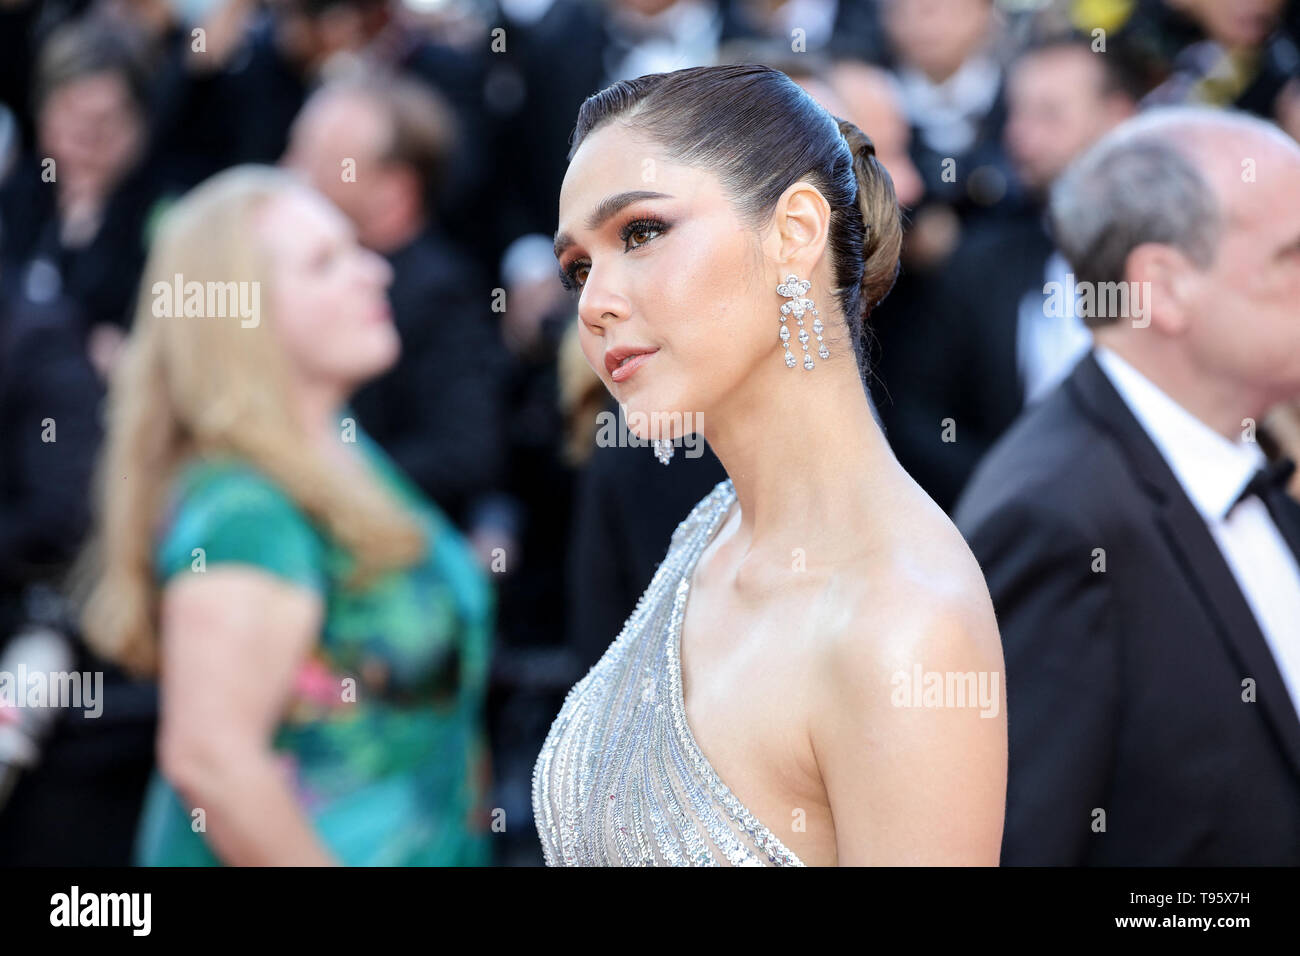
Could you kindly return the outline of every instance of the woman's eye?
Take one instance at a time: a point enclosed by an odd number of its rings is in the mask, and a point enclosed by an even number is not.
[[[626,246],[632,237],[647,237],[640,241],[632,244],[628,249],[637,248],[646,244],[665,228],[663,223],[656,220],[643,219],[630,222],[622,231],[621,236]]]
[[[636,220],[625,225],[619,235],[625,246],[625,252],[644,246],[667,228],[659,220]],[[567,290],[574,292],[580,291],[585,281],[585,274],[581,281],[578,274],[588,272],[591,265],[584,261],[577,261],[561,272],[561,282]],[[634,237],[640,240],[629,244]]]
[[[588,264],[583,261],[577,261],[566,267],[560,266],[558,277],[563,288],[570,292],[576,293],[580,290],[582,285],[577,278],[577,274],[581,271],[589,268]]]
[[[646,236],[657,231],[651,227],[638,227],[629,234],[629,238],[634,238],[640,236]],[[633,243],[633,248],[644,244],[650,240],[648,239]]]

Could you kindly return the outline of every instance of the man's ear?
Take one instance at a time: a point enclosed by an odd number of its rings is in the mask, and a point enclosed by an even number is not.
[[[389,184],[392,194],[389,199],[398,198],[405,204],[418,210],[424,208],[426,198],[424,193],[425,185],[417,171],[409,165],[397,163],[389,164]]]
[[[1125,278],[1130,287],[1129,302],[1135,325],[1147,321],[1166,335],[1177,336],[1184,332],[1189,320],[1188,303],[1195,266],[1181,251],[1171,245],[1149,242],[1137,246],[1129,252],[1125,266]]]

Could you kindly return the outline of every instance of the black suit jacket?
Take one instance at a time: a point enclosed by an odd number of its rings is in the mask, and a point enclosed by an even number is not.
[[[86,355],[80,315],[64,298],[40,307],[16,297],[0,301],[0,605],[16,604],[24,588],[37,582],[56,583],[74,559],[91,522],[89,501],[93,468],[101,439],[100,406],[103,388]],[[4,613],[0,612],[0,644],[8,635]]]
[[[397,364],[354,394],[351,405],[364,429],[462,530],[471,530],[476,505],[502,485],[505,462],[504,428],[507,357],[490,310],[487,280],[436,225],[430,225],[406,246],[387,255],[394,277],[388,293],[402,348]]]
[[[980,464],[954,515],[984,570],[999,618],[1006,662],[1010,765],[1003,864],[1166,865],[1300,864],[1300,722],[1267,643],[1208,528],[1148,436],[1090,353],[1056,391],[1021,418]],[[1247,681],[1253,682],[1255,701],[1243,701]]]

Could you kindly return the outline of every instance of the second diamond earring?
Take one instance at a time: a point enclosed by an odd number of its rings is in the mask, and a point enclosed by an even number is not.
[[[784,359],[787,367],[795,367],[796,359],[790,348],[791,331],[785,324],[788,318],[794,317],[799,327],[797,337],[804,353],[803,364],[805,369],[810,370],[815,366],[809,350],[810,335],[804,324],[804,315],[811,312],[813,316],[812,328],[819,345],[818,354],[821,359],[829,359],[829,351],[823,340],[824,327],[813,301],[805,296],[811,284],[809,280],[802,280],[791,273],[776,289],[778,294],[790,300],[780,306],[781,319],[780,340],[786,349]]]

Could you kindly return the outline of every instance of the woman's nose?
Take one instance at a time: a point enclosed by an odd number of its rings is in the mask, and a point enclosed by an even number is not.
[[[587,280],[583,287],[579,303],[579,316],[594,331],[603,331],[609,325],[627,317],[630,311],[630,305],[624,296],[612,288],[608,278],[596,278],[594,270],[589,270]]]

